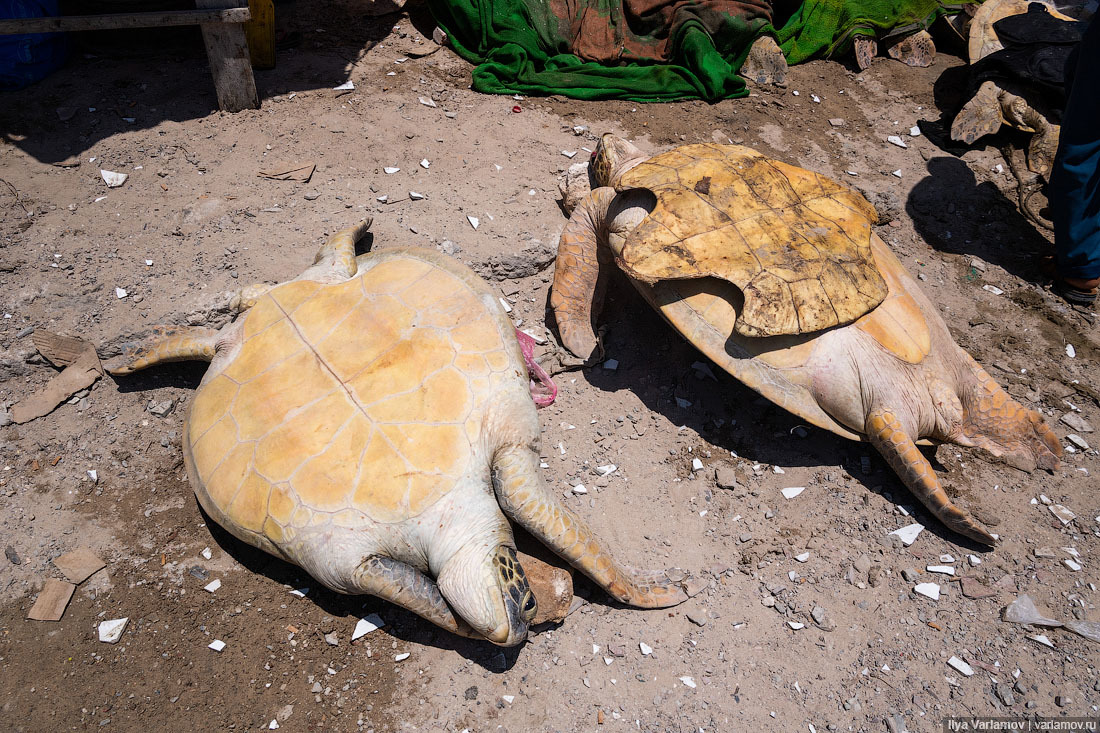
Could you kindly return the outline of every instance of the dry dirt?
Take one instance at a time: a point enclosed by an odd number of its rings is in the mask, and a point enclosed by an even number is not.
[[[376,598],[342,598],[205,523],[183,474],[179,435],[202,365],[169,365],[125,379],[103,378],[86,394],[31,423],[0,428],[0,543],[13,551],[0,561],[0,728],[11,731],[256,729],[375,731],[528,731],[937,730],[945,715],[1097,715],[1100,693],[1097,645],[1060,630],[1047,631],[1053,650],[1027,638],[1039,630],[1003,623],[998,611],[1024,591],[1058,616],[1095,619],[1100,541],[1097,451],[1069,453],[1055,474],[1025,474],[965,448],[935,450],[942,479],[1003,541],[991,552],[963,544],[920,509],[872,449],[806,426],[713,368],[715,379],[693,366],[701,360],[620,280],[611,284],[605,315],[607,353],[619,366],[558,374],[559,401],[541,412],[547,478],[621,555],[637,566],[683,567],[710,586],[680,608],[648,612],[619,607],[580,578],[577,591],[587,602],[560,624],[509,650],[455,638]],[[376,247],[416,245],[449,251],[499,286],[525,328],[543,331],[554,247],[565,219],[556,200],[559,175],[608,129],[655,150],[684,141],[733,140],[859,186],[884,214],[879,231],[932,295],[956,339],[1020,399],[1043,411],[1061,439],[1071,430],[1058,419],[1071,410],[1100,426],[1095,317],[1070,309],[1047,292],[1037,264],[1050,239],[1016,212],[1014,180],[995,145],[966,152],[942,146],[941,113],[951,114],[962,90],[959,59],[943,53],[930,69],[911,69],[883,57],[862,75],[837,62],[815,62],[791,70],[788,88],[759,90],[745,100],[657,105],[483,96],[470,91],[470,67],[446,49],[421,58],[415,27],[431,35],[430,22],[401,15],[363,18],[361,6],[298,1],[279,5],[279,69],[258,73],[263,109],[232,115],[219,113],[195,33],[90,37],[67,67],[34,88],[0,97],[0,404],[18,401],[57,372],[36,354],[28,334],[37,327],[84,336],[108,354],[120,335],[159,322],[224,321],[226,293],[249,282],[285,280],[303,270],[326,235],[373,214]],[[82,545],[95,549],[108,565],[79,587],[60,623],[24,619],[45,578],[60,577],[50,559]],[[992,597],[968,599],[953,579],[924,571],[946,553]],[[304,160],[318,165],[308,184],[260,179],[259,169]],[[121,616],[131,621],[117,646],[97,641],[96,623]],[[891,544],[886,534],[913,519],[928,527],[911,548]],[[387,627],[350,643],[357,618],[376,610]],[[1065,527],[1036,499],[1042,494],[1078,515]],[[911,592],[915,583],[939,579],[944,594],[935,602]],[[100,168],[130,174],[120,189],[105,188]],[[946,664],[952,655],[969,661],[975,674],[967,678]],[[736,477],[735,489],[716,486],[718,468]],[[1076,548],[1083,570],[1072,572],[1064,548]],[[171,400],[174,410],[160,417],[146,408]],[[779,493],[791,485],[808,487],[792,501]],[[618,470],[601,479],[594,468],[611,462]],[[580,481],[591,488],[583,498],[568,490]],[[354,92],[331,90],[350,78]],[[288,591],[313,585],[304,599]]]

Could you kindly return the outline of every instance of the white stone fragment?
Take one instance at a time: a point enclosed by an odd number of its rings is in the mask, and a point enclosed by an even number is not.
[[[930,565],[925,568],[928,572],[944,574],[953,576],[955,572],[953,567],[945,565]]]
[[[981,558],[972,554],[968,555],[968,561],[971,567],[975,567],[981,564],[982,562]]]
[[[418,97],[419,104],[430,107],[434,108],[438,106],[435,101],[429,98],[422,97]]]
[[[110,171],[101,169],[100,173],[103,180],[109,188],[114,188],[122,186],[128,178],[128,174]]]
[[[351,640],[354,641],[365,635],[383,627],[385,623],[377,613],[373,613],[358,620],[352,634]]]
[[[566,157],[571,159],[576,156],[577,152],[578,151],[561,150],[561,154]]]
[[[911,546],[925,527],[917,522],[898,529],[888,534],[893,535],[897,535],[905,546]]]
[[[607,476],[613,473],[617,470],[617,466],[614,464],[608,464],[601,466],[597,467],[597,473],[601,476]]]
[[[1076,354],[1075,349],[1073,345],[1067,343],[1065,349],[1066,354],[1070,358],[1075,358]]]
[[[795,560],[801,563],[807,562],[810,556],[810,552],[804,552],[795,556]]]
[[[940,562],[950,564],[955,562],[955,558],[949,554],[941,554],[939,557]]]
[[[692,470],[695,472],[703,470],[704,466],[702,462],[699,458],[692,458]]]
[[[1055,504],[1048,507],[1049,511],[1064,525],[1067,525],[1075,519],[1076,515],[1067,508],[1060,504]]]
[[[573,493],[581,495],[588,493],[588,490],[583,483],[579,483],[572,488]]]
[[[959,672],[967,677],[973,676],[974,672],[973,668],[967,663],[961,659],[955,656],[952,656],[948,659],[947,664]]]
[[[792,621],[788,621],[787,623],[790,628],[794,630],[800,630],[806,627],[804,623]]]
[[[215,579],[203,587],[208,592],[213,593],[221,587],[222,583],[220,579]]]
[[[398,167],[392,167],[384,167],[383,169],[384,173],[389,174],[394,174],[402,170]]]
[[[938,600],[940,595],[940,586],[936,583],[920,583],[915,586],[913,590],[917,593],[933,600]]]
[[[792,499],[796,497],[802,493],[805,489],[805,487],[788,487],[781,490],[782,495],[787,499]]]
[[[212,552],[210,548],[206,547],[200,553],[203,558],[207,560],[211,560],[212,556]]]
[[[269,722],[268,727],[268,729],[272,730],[277,729],[280,727],[278,722],[277,719],[273,719]]]
[[[909,135],[912,137],[919,137],[922,133],[919,126],[912,126],[909,131]]]
[[[995,286],[988,284],[982,286],[983,289],[995,295],[1001,295],[1005,292],[1003,290]]]
[[[646,656],[650,655],[653,651],[652,647],[643,642],[639,642],[639,648],[642,655]]]
[[[898,178],[902,178],[902,173],[901,169],[897,169],[892,172],[892,175]]]
[[[304,587],[296,589],[290,591],[290,594],[299,598],[304,598],[308,593],[310,589],[309,587]]]
[[[1050,648],[1054,648],[1053,642],[1044,634],[1039,634],[1031,636],[1026,637]]]
[[[408,195],[411,200],[423,200],[425,197],[425,195],[419,192],[409,190]]]
[[[502,699],[508,704],[512,704],[515,698],[513,695],[502,695]]]
[[[1063,564],[1072,571],[1076,572],[1081,570],[1083,566],[1074,560],[1070,559],[1063,559]]]
[[[405,653],[400,653],[394,656],[394,661],[397,662],[403,661],[411,656],[411,653],[407,652],[403,652]]]
[[[149,259],[146,259],[145,262],[146,266],[152,266],[153,264],[153,260]]]
[[[425,169],[429,169],[431,164],[429,160],[425,158],[420,161],[420,166]]]
[[[499,301],[505,313],[511,313],[513,309],[509,303],[503,298],[498,298]]]
[[[223,640],[216,639],[207,646],[215,652],[222,652],[226,648],[226,644]]]
[[[782,468],[778,466],[773,465],[772,468],[772,472],[776,474],[785,474],[785,470]]]
[[[907,144],[904,142],[900,136],[893,135],[887,137],[887,141],[892,144],[902,148],[908,148]]]
[[[523,333],[530,337],[536,344],[543,345],[547,343],[547,339],[542,335],[536,332],[530,330],[524,329]]]
[[[115,290],[116,297],[119,299],[123,299],[127,297],[128,291],[120,287],[116,287]]]
[[[1081,437],[1072,433],[1071,434],[1067,434],[1066,439],[1080,450],[1085,451],[1089,450],[1089,444]]]
[[[694,690],[697,686],[692,676],[682,676],[678,679],[686,686]]]
[[[473,229],[477,229],[480,223],[479,219],[476,217],[468,215],[467,217],[468,221]]]
[[[128,623],[128,617],[116,619],[108,620],[99,623],[97,628],[99,641],[111,644],[117,643],[120,639]]]
[[[354,82],[350,80],[333,88],[333,90],[340,91],[347,91],[354,90],[355,88]]]
[[[98,480],[98,474],[96,470],[92,469],[87,471],[87,474],[90,480],[95,484]]]

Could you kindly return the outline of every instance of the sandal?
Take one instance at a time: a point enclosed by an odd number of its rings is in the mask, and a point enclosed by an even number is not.
[[[1096,287],[1089,289],[1082,289],[1071,285],[1067,283],[1061,278],[1055,278],[1052,285],[1052,291],[1070,303],[1083,306],[1090,306],[1096,302],[1100,288]]]

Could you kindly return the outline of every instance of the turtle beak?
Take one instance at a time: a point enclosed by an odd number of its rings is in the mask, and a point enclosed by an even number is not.
[[[498,547],[493,559],[504,608],[505,619],[487,638],[494,643],[503,646],[513,646],[520,643],[526,639],[530,622],[534,619],[537,609],[537,603],[513,548],[503,545]]]

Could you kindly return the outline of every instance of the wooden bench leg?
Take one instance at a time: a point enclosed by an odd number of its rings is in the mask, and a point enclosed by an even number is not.
[[[213,75],[220,109],[231,112],[237,112],[247,108],[259,108],[259,99],[252,70],[243,24],[219,23],[201,24],[209,64]],[[237,7],[238,3],[234,0],[195,0],[198,8],[218,8]]]
[[[248,43],[253,69],[274,69],[276,64],[275,49],[274,7],[274,0],[249,0],[249,6],[251,13],[251,20],[244,25]]]

